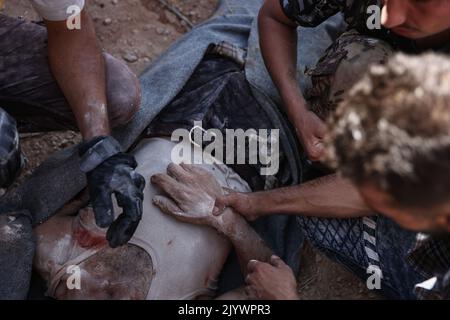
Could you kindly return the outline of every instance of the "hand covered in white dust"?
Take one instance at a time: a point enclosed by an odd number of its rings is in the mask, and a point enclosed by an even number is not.
[[[215,207],[215,202],[217,198],[223,195],[222,188],[212,174],[205,170],[193,165],[177,164],[171,163],[167,168],[167,174],[156,174],[151,177],[151,182],[161,188],[169,197],[158,195],[153,198],[153,203],[160,208],[163,212],[172,216],[181,221],[189,223],[216,227],[220,219],[212,214]]]

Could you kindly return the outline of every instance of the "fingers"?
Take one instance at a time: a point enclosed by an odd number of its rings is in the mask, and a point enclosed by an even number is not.
[[[181,181],[185,180],[189,178],[189,173],[183,167],[179,165],[174,163],[170,163],[167,168],[167,174],[171,177],[179,181]]]
[[[261,262],[256,260],[250,260],[247,265],[247,272],[250,273],[254,272],[259,264],[263,262]]]
[[[100,228],[105,228],[111,225],[114,219],[114,214],[112,201],[111,196],[111,192],[101,189],[103,190],[94,190],[94,192],[91,192],[92,205],[94,212],[96,223]]]
[[[180,191],[179,182],[170,176],[166,174],[154,174],[151,178],[151,182],[159,187],[173,198],[180,193]]]
[[[143,209],[143,190],[145,186],[145,181],[143,177],[137,173],[133,171],[130,176],[130,179],[124,181],[119,190],[114,191],[117,200],[117,204],[122,208],[123,212],[111,225],[107,232],[107,239],[111,247],[116,247],[127,243],[134,233],[142,217]]]
[[[163,212],[170,215],[178,216],[181,211],[182,213],[182,210],[177,206],[175,202],[174,202],[170,199],[166,197],[158,195],[157,195],[153,197],[152,201],[154,205],[155,205]]]
[[[322,139],[326,136],[327,130],[327,126],[324,121],[319,121],[317,127],[317,131],[318,137]]]
[[[272,266],[279,267],[283,267],[281,266],[285,265],[284,261],[279,257],[275,255],[272,255],[270,259],[270,262]]]
[[[106,237],[109,243],[110,247],[115,248],[122,245],[126,244],[130,240],[138,226],[139,221],[132,221],[126,214],[121,214],[111,225],[107,232]]]
[[[137,163],[134,157],[128,154],[120,154],[121,164],[126,165],[134,169],[137,167]]]
[[[220,197],[216,198],[214,207],[213,211],[213,215],[216,216],[217,216],[221,215],[224,211],[225,207],[227,207],[227,200],[225,195],[224,197]]]
[[[142,201],[143,195],[138,192],[129,192],[132,194],[126,194],[115,192],[118,205],[122,208],[124,215],[128,217],[132,221],[139,221],[142,216],[143,206]]]
[[[247,295],[248,299],[254,299],[252,300],[259,299],[258,294],[258,292],[254,286],[250,285],[249,285],[247,286],[246,286],[244,290],[245,290],[245,294]]]
[[[146,184],[145,180],[143,176],[134,171],[131,173],[131,177],[133,181],[133,182],[138,190],[142,193],[144,189]]]
[[[190,164],[186,164],[182,163],[179,165],[187,172],[189,172],[195,174],[202,174],[209,173],[207,170],[203,169],[198,166]]]

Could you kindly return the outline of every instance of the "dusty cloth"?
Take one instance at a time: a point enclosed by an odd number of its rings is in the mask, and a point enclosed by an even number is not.
[[[334,111],[350,89],[364,76],[370,65],[375,64],[382,64],[388,61],[389,57],[394,54],[394,48],[381,39],[361,34],[355,30],[351,30],[342,34],[327,50],[315,66],[306,70],[306,74],[310,76],[312,81],[312,87],[305,92],[305,97],[311,110],[324,119]]]
[[[11,212],[7,214],[0,214],[0,300],[9,300],[26,299],[29,288],[29,284],[31,277],[32,264],[35,251],[35,241],[31,224],[32,218],[28,211],[19,211],[17,212]]]
[[[29,0],[35,9],[44,19],[52,21],[62,21],[67,19],[73,12],[68,13],[68,8],[71,6],[77,6],[81,10],[84,8],[85,2],[84,0]]]
[[[245,164],[227,164],[249,183],[253,191],[272,189],[278,187],[299,183],[302,179],[301,155],[288,120],[278,110],[275,106],[269,111],[260,105],[253,94],[252,87],[246,79],[244,71],[236,59],[230,59],[223,55],[211,53],[206,55],[182,90],[177,96],[152,122],[146,130],[146,136],[171,136],[173,131],[180,128],[191,130],[196,122],[200,121],[204,130],[219,129],[225,138],[228,129],[256,130],[265,129],[269,134],[268,139],[270,139],[271,130],[278,129],[280,137],[280,150],[277,160],[279,164],[279,170],[273,175],[260,175],[262,163],[250,164],[249,157],[249,144],[248,140],[243,151],[246,155]],[[226,155],[226,148],[224,144],[222,154]],[[204,142],[203,147],[207,146],[209,142]],[[239,56],[237,53],[230,56]],[[213,52],[218,51],[212,48]]]

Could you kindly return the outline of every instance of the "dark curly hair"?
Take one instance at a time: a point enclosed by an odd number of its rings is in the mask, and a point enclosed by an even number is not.
[[[399,205],[410,206],[427,207],[444,204],[450,200],[450,58],[442,55],[428,53],[420,56],[395,55],[385,66],[372,66],[366,76],[350,90],[345,100],[338,108],[329,121],[330,132],[327,139],[328,153],[328,163],[357,184],[369,183],[391,195]]]

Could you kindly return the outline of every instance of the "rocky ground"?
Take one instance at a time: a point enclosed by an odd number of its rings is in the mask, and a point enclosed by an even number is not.
[[[88,9],[95,22],[97,34],[104,49],[116,57],[124,60],[137,75],[167,48],[173,42],[194,25],[208,18],[217,6],[218,0],[88,0]],[[363,283],[345,270],[308,246],[303,252],[303,263],[299,283],[301,297],[305,299],[375,299],[380,298],[374,293],[369,291]],[[22,135],[22,147],[28,159],[26,167],[20,181],[30,174],[35,167],[51,153],[80,141],[79,134],[69,131],[29,135]],[[3,13],[13,16],[21,16],[31,20],[39,19],[32,9],[27,0],[6,0]]]

